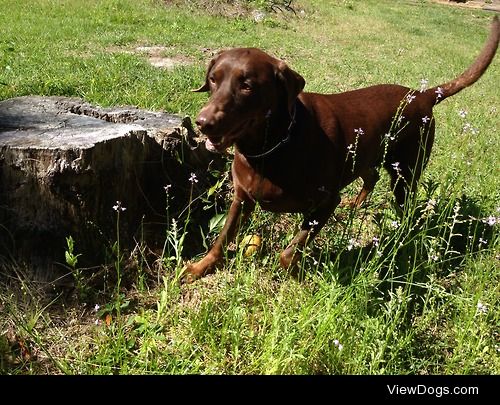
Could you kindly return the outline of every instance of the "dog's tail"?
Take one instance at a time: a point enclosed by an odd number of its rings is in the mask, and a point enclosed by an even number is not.
[[[427,90],[426,93],[435,98],[435,102],[436,104],[453,95],[476,82],[482,75],[490,64],[494,57],[498,46],[500,35],[500,23],[497,15],[493,19],[489,36],[485,45],[480,54],[471,66],[457,78],[451,81]]]

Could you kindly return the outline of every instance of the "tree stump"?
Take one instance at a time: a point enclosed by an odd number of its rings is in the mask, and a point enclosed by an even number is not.
[[[0,257],[28,261],[33,271],[44,272],[49,279],[51,270],[64,264],[66,237],[71,236],[75,241],[75,253],[80,253],[87,264],[96,263],[109,253],[109,248],[119,236],[122,248],[131,248],[140,240],[155,246],[161,246],[165,238],[168,218],[172,218],[209,185],[210,176],[206,173],[214,165],[220,169],[224,164],[222,156],[207,151],[203,142],[197,142],[189,120],[171,114],[141,110],[133,107],[107,108],[95,107],[80,100],[61,97],[37,97],[14,98],[0,102]],[[165,188],[168,184],[171,198],[168,216]],[[199,183],[190,184],[190,172],[198,173]],[[116,211],[117,200],[125,209]]]

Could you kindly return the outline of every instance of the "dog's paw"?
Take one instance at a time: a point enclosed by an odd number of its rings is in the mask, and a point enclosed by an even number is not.
[[[201,278],[202,276],[196,268],[194,264],[188,263],[184,266],[184,267],[181,272],[180,280],[181,284],[190,284]]]
[[[297,266],[302,256],[302,255],[297,245],[290,245],[281,253],[280,258],[280,263],[282,268],[292,273]]]
[[[215,272],[216,266],[217,263],[213,263],[209,261],[208,264],[206,259],[203,259],[195,263],[189,263],[185,265],[181,273],[181,283],[185,284],[189,284],[207,275]]]
[[[290,247],[281,253],[280,258],[280,262],[281,266],[286,273],[290,276],[299,281],[303,280],[305,274],[300,263],[302,256],[296,249]]]

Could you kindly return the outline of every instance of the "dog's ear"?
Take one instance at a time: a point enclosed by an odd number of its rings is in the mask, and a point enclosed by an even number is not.
[[[299,74],[293,70],[289,68],[285,62],[279,61],[277,65],[276,75],[279,81],[283,85],[286,92],[288,109],[291,114],[293,107],[294,103],[297,97],[302,91],[305,85],[305,81],[303,77]]]
[[[220,51],[213,57],[209,64],[207,68],[205,79],[205,83],[200,87],[196,89],[190,90],[193,92],[208,92],[210,89],[208,81],[211,69],[212,69],[216,62],[224,51]]]
[[[208,82],[206,80],[205,83],[200,87],[196,89],[191,89],[191,92],[208,92],[209,90]]]

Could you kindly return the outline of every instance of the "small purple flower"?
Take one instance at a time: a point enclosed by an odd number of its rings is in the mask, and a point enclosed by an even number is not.
[[[442,98],[444,94],[444,90],[440,87],[439,86],[435,92],[437,95],[437,99],[438,99]]]
[[[426,116],[422,118],[422,122],[425,124],[430,121],[430,118],[427,116]]]

